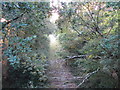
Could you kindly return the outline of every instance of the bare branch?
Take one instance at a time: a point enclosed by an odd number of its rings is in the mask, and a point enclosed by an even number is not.
[[[93,20],[94,20],[95,23],[96,21],[93,16],[89,8],[89,3],[87,7],[84,3],[83,6],[84,4],[84,8],[85,6],[88,11],[88,13],[87,13],[89,17]]]
[[[99,67],[97,70],[87,74],[85,77],[85,79],[75,88],[79,88],[90,76],[98,72],[99,71]]]
[[[99,9],[97,13],[97,26],[99,22],[99,16],[101,8],[101,4],[99,4],[98,9]]]
[[[80,55],[76,56],[67,56],[66,58],[67,60],[70,59],[82,58],[86,58],[90,55]],[[96,56],[91,59],[101,59],[101,57],[100,56]]]
[[[100,6],[99,4],[99,9],[97,17],[97,21],[95,20],[89,8],[89,3],[88,6],[86,6],[83,4],[87,9],[88,11],[88,15],[91,19],[91,20],[95,21],[92,23],[94,24],[94,28],[98,34],[102,37],[104,36],[98,31],[100,30],[98,24],[99,18],[98,18],[100,10]]]
[[[103,34],[98,30],[100,30],[98,25],[97,24],[94,28],[97,33],[102,37],[103,37]]]
[[[79,55],[77,56],[67,56],[66,59],[70,59],[81,58],[85,58],[90,55]]]
[[[111,27],[106,36],[107,37],[110,33],[112,29],[112,27]]]
[[[94,22],[97,22],[92,24],[95,24],[93,25],[89,23],[85,21],[87,20],[84,20],[82,16],[79,15],[79,13],[76,13],[77,17],[78,17],[83,21],[83,25],[90,29],[90,30],[96,34],[95,32],[96,32],[102,37],[103,37],[102,33],[99,31],[99,27],[98,24],[96,24],[98,21],[95,21],[95,20],[93,17],[91,12],[88,7],[85,6],[88,10],[91,15],[92,16],[88,16],[91,17],[92,20],[94,20]],[[77,6],[77,8],[76,11],[78,8]],[[84,7],[84,4],[83,5]],[[88,13],[88,15],[89,15],[89,14]]]

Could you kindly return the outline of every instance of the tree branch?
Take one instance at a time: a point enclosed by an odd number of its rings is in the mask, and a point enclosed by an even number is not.
[[[98,34],[102,37],[104,36],[98,31],[100,30],[98,24],[98,19],[100,18],[98,18],[100,10],[100,6],[99,4],[99,9],[97,17],[97,21],[95,20],[89,8],[89,3],[88,6],[85,6],[83,3],[84,7],[86,7],[88,10],[88,15],[91,19],[91,20],[95,21],[92,23],[94,24],[94,28]]]
[[[113,56],[112,55],[111,51],[110,51],[107,49],[101,44],[99,44],[103,50],[107,52],[109,55],[109,56]]]
[[[85,58],[90,55],[79,55],[77,56],[67,56],[66,59],[70,59],[81,58]]]
[[[97,26],[99,23],[99,16],[101,8],[101,2],[98,7],[99,11],[98,9],[97,16]]]
[[[76,56],[67,56],[66,58],[67,60],[70,59],[82,58],[86,58],[90,55],[80,55]],[[100,56],[96,56],[91,59],[101,59],[101,57]]]
[[[102,37],[103,37],[103,34],[98,30],[100,30],[98,25],[97,24],[94,28],[97,33]]]
[[[88,12],[89,13],[87,13],[90,18],[95,22],[96,22],[96,21],[93,16],[89,8],[89,3],[87,7],[84,3],[83,6],[87,8]]]
[[[104,36],[101,34],[101,32],[99,31],[99,27],[98,24],[95,23],[93,23],[94,25],[93,25],[85,21],[83,18],[83,17],[80,16],[78,13],[76,13],[76,16],[79,17],[83,21],[84,26],[86,26],[87,28],[91,29],[92,32],[96,34],[95,32],[97,32],[102,37]],[[93,16],[91,16],[91,19],[94,20]],[[78,8],[76,10],[77,11]],[[84,6],[84,5],[83,5]],[[86,6],[85,7],[86,7]],[[90,11],[90,10],[89,10]],[[90,12],[91,13],[91,12]],[[88,14],[89,15],[89,14]],[[90,17],[90,16],[89,16]]]
[[[99,71],[99,67],[97,70],[87,74],[85,77],[85,79],[83,79],[83,81],[75,88],[79,88],[90,76],[98,72]]]
[[[110,33],[113,28],[114,27],[111,27],[108,32],[106,36],[107,37]]]
[[[26,12],[23,13],[20,15],[10,20],[3,25],[2,24],[2,29],[4,29],[6,25],[7,25],[12,22],[18,19],[24,15],[25,13]]]

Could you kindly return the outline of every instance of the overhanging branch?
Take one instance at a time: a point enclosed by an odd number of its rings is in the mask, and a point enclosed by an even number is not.
[[[23,13],[20,15],[10,20],[3,25],[2,24],[2,29],[4,29],[6,25],[7,25],[12,22],[18,19],[24,15],[25,13],[26,12]]]

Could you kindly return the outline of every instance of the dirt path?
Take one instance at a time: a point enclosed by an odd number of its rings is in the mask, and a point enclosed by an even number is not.
[[[57,60],[51,60],[50,62],[51,66],[50,64],[50,69],[49,74],[50,78],[49,78],[51,85],[52,88],[75,88],[76,86],[74,82],[73,81],[74,77],[73,76],[69,71],[69,68],[66,66],[65,66],[64,62],[65,64],[64,60],[60,59],[55,59]]]
[[[69,68],[70,67],[66,66],[65,61],[64,59],[59,59],[61,58],[57,56],[56,53],[58,51],[61,49],[58,41],[56,39],[56,42],[50,44],[51,48],[50,46],[50,54],[49,61],[50,63],[48,75],[49,75],[49,80],[51,84],[51,88],[75,88],[76,86],[74,82],[73,81],[74,77],[69,70]]]

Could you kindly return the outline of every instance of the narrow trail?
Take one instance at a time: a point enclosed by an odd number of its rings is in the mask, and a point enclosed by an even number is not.
[[[51,86],[49,87],[54,88],[75,88],[76,86],[76,85],[73,81],[74,77],[71,73],[68,66],[66,66],[64,59],[62,59],[56,55],[56,52],[60,50],[61,48],[61,47],[58,40],[54,40],[56,41],[50,43],[50,52],[49,61],[50,63],[48,75],[49,75],[49,80],[51,84]]]

